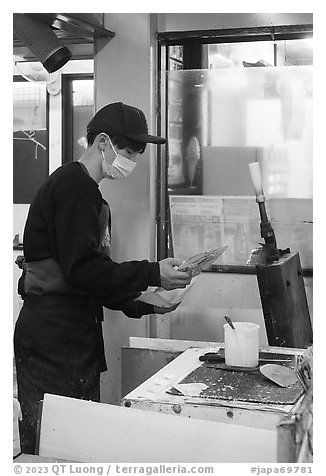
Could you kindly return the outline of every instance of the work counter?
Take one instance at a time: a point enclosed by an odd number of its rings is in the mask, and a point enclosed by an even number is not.
[[[282,388],[272,382],[264,382],[265,378],[256,370],[251,373],[241,374],[247,385],[241,387],[240,376],[239,372],[227,372],[227,379],[217,366],[200,361],[199,357],[210,351],[210,348],[189,348],[122,399],[122,405],[129,408],[146,410],[192,418],[196,418],[224,423],[229,423],[258,428],[275,430],[280,418],[292,411],[299,405],[303,395],[303,391],[299,383],[291,388]],[[301,349],[270,347],[265,347],[260,350],[275,359],[277,355],[293,357],[302,353]],[[208,389],[199,395],[191,394],[191,383],[206,382]],[[189,383],[190,394],[180,395],[174,390],[179,384],[183,385]],[[223,349],[223,344],[212,349],[216,352]]]
[[[257,373],[257,385],[247,385],[246,390],[239,394],[237,387],[238,375],[232,383],[219,382],[221,369],[208,365],[208,373],[200,373],[206,366],[199,358],[212,349],[215,353],[223,350],[223,346],[215,343],[213,347],[205,347],[203,342],[203,347],[188,348],[173,360],[125,396],[119,406],[45,394],[40,425],[39,456],[21,454],[14,462],[55,462],[60,461],[79,462],[172,463],[182,462],[187,463],[263,463],[296,462],[297,453],[292,444],[297,436],[288,424],[280,439],[279,425],[283,418],[296,414],[306,396],[305,392],[295,384],[283,389],[271,381],[269,386],[263,385]],[[265,355],[293,357],[302,353],[303,349],[267,347],[259,350]],[[180,394],[174,391],[181,387],[191,389],[189,393]],[[199,382],[203,388],[198,392],[194,391]],[[270,393],[263,392],[264,388],[273,389]],[[304,453],[301,461],[308,462]],[[307,430],[304,436],[307,441]],[[238,392],[236,399],[234,392]]]

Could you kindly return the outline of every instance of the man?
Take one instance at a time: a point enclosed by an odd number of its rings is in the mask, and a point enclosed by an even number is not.
[[[138,318],[145,314],[168,312],[176,308],[160,309],[135,299],[149,286],[161,286],[167,290],[184,287],[191,282],[191,273],[178,271],[181,260],[168,258],[156,263],[145,260],[117,263],[110,259],[110,209],[97,187],[103,178],[114,180],[125,177],[130,174],[136,165],[138,155],[144,152],[147,143],[163,144],[165,140],[157,136],[149,135],[145,116],[141,110],[118,102],[106,106],[97,112],[87,127],[87,148],[78,162],[72,162],[58,168],[46,181],[40,189],[30,207],[24,231],[24,260],[21,264],[23,271],[17,287],[24,303],[15,327],[14,343],[18,390],[23,417],[20,423],[21,452],[31,453],[35,451],[38,402],[43,398],[44,393],[52,393],[77,398],[99,401],[100,373],[107,369],[105,361],[101,321],[103,317],[102,306],[123,311],[129,317]]]

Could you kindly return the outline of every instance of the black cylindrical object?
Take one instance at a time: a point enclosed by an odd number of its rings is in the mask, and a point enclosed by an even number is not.
[[[46,70],[50,73],[57,71],[69,61],[72,55],[71,51],[66,46],[62,45],[60,41],[52,30],[48,25],[41,23],[26,15],[21,13],[13,13],[13,29],[14,33],[20,40],[24,42],[31,51],[43,65]]]

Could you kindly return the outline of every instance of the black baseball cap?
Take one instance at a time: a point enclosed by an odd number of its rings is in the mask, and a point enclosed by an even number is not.
[[[116,102],[105,106],[98,111],[89,123],[87,127],[87,131],[97,134],[101,132],[105,132],[109,135],[116,136],[122,136],[143,143],[165,144],[166,140],[161,137],[148,134],[148,128],[146,118],[142,110],[132,106],[120,102]]]

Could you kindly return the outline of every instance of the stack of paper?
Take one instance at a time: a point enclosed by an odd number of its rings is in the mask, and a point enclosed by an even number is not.
[[[169,308],[175,304],[180,303],[193,285],[195,284],[196,279],[195,277],[189,285],[182,289],[177,289],[169,291],[165,290],[161,287],[157,288],[150,288],[146,291],[140,296],[136,299],[158,307],[165,308]]]

